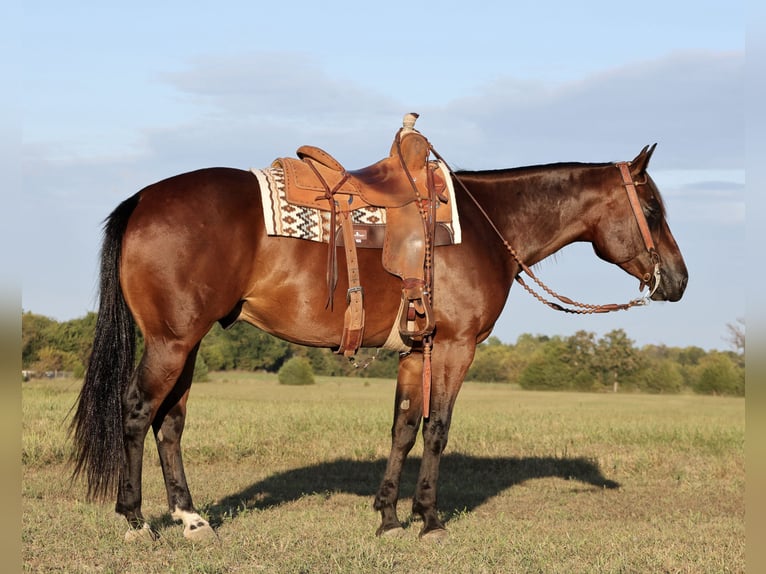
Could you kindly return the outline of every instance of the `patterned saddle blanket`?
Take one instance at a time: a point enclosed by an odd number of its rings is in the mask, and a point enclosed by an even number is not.
[[[250,169],[258,181],[261,192],[261,201],[265,218],[267,234],[272,236],[289,237],[324,243],[330,243],[330,215],[328,211],[289,203],[286,196],[284,171],[278,165],[263,169]],[[386,222],[386,208],[363,206],[351,212],[356,246],[362,248],[382,248]],[[439,167],[447,184],[447,202],[439,204],[437,211],[437,224],[435,245],[457,244],[461,242],[461,231],[451,178],[446,166],[439,162]],[[337,245],[343,245],[343,236],[335,229]]]

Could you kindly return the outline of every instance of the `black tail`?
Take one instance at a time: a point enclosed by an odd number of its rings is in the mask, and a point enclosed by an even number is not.
[[[135,360],[135,324],[122,294],[119,275],[122,239],[129,219],[138,202],[138,193],[119,205],[105,221],[101,256],[99,308],[93,345],[84,381],[70,429],[73,435],[75,447],[74,462],[74,478],[84,474],[87,480],[89,498],[103,499],[115,494],[125,458],[123,437],[122,406],[123,393],[133,373]]]

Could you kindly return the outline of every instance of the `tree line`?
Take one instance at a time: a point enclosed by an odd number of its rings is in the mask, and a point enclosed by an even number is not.
[[[681,348],[650,344],[639,349],[622,329],[616,329],[599,338],[593,333],[582,330],[570,336],[521,335],[514,344],[507,344],[492,336],[480,346],[465,380],[519,385],[523,389],[586,391],[626,391],[656,393],[692,392],[743,396],[745,391],[744,321],[728,325],[732,351],[707,351],[695,346]],[[330,350],[305,347],[286,342],[244,323],[237,323],[226,331],[216,324],[201,342],[194,379],[204,380],[210,371],[236,370],[277,372],[289,360],[295,357],[305,359],[315,375],[396,378],[398,359],[397,352],[366,350],[353,362],[334,354]],[[80,378],[84,375],[95,326],[96,314],[91,312],[80,318],[62,322],[30,312],[22,312],[22,368],[37,374],[66,372]]]

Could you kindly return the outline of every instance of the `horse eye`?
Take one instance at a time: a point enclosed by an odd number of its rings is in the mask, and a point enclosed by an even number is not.
[[[661,217],[661,210],[659,206],[655,202],[651,202],[644,207],[645,216],[650,225],[654,225],[658,223]]]

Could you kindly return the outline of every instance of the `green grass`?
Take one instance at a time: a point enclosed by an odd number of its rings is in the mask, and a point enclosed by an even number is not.
[[[201,573],[268,572],[552,572],[571,573],[744,572],[744,399],[692,396],[615,395],[526,392],[503,385],[465,384],[458,402],[440,480],[440,508],[452,536],[445,545],[432,545],[416,539],[420,526],[408,513],[422,447],[418,442],[404,472],[399,516],[409,524],[401,539],[374,538],[379,519],[371,506],[388,454],[393,381],[317,378],[317,385],[302,387],[278,386],[275,376],[214,372],[213,382],[194,384],[183,447],[187,473],[197,506],[218,530],[219,542],[206,546],[189,543],[168,516],[161,474],[152,438],[147,443],[144,477],[144,514],[162,533],[155,544],[127,545],[121,540],[127,524],[113,513],[113,504],[85,503],[83,484],[69,482],[67,416],[80,387],[76,381],[34,381],[23,386],[23,513],[22,536],[24,567],[28,572],[197,572]]]

